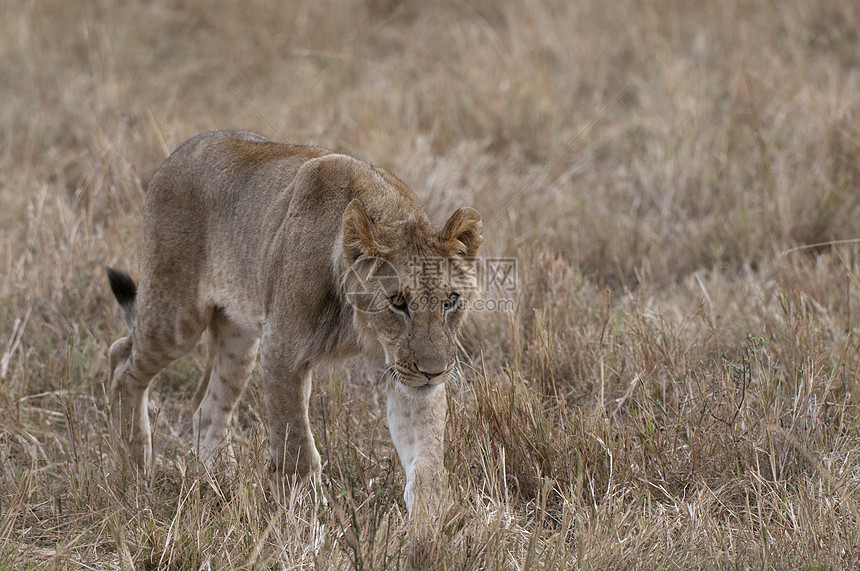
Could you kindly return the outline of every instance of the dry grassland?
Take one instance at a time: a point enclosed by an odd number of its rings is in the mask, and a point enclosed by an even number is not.
[[[850,568],[860,564],[860,6],[853,0],[758,2],[749,0],[496,2],[185,0],[146,2],[1,0],[0,16],[0,569],[57,568],[509,569]],[[387,433],[380,379],[363,367],[316,371],[312,418],[323,460],[328,508],[267,502],[260,382],[255,373],[235,424],[238,464],[210,477],[201,473],[190,451],[190,399],[202,370],[203,348],[165,370],[153,388],[156,468],[144,482],[124,465],[109,445],[104,399],[107,348],[123,327],[103,274],[106,263],[137,272],[141,204],[149,177],[170,150],[199,131],[239,128],[350,152],[390,169],[412,186],[438,224],[458,205],[473,205],[485,216],[485,255],[517,258],[516,311],[479,313],[463,340],[462,379],[450,385],[446,462],[450,500],[439,521],[410,527],[401,498],[404,477]]]

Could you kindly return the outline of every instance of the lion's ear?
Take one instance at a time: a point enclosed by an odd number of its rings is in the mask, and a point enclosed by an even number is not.
[[[482,234],[483,224],[480,214],[472,208],[464,207],[454,212],[441,231],[441,239],[443,244],[449,251],[451,255],[460,255],[466,257],[475,257],[478,249],[483,241]]]
[[[345,258],[348,264],[352,264],[362,255],[381,257],[387,253],[386,249],[379,245],[375,233],[373,220],[360,200],[356,197],[347,205],[342,218],[342,227],[343,233],[342,244]]]

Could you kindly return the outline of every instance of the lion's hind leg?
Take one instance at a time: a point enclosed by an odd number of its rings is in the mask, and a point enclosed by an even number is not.
[[[222,310],[216,308],[209,325],[209,364],[194,399],[193,406],[194,447],[207,467],[211,468],[222,450],[232,457],[229,439],[229,428],[234,411],[253,369],[259,345],[259,332],[244,328],[232,322]]]
[[[109,393],[112,435],[119,449],[126,448],[133,464],[145,471],[151,466],[152,454],[151,430],[148,411],[149,405],[149,389],[154,376],[168,364],[186,352],[156,350],[147,342],[136,343],[136,337],[132,335],[118,340],[110,347],[109,358],[110,364]]]
[[[115,341],[109,350],[109,399],[113,441],[118,450],[126,449],[133,464],[145,471],[151,466],[152,454],[151,430],[148,412],[149,390],[153,378],[167,365],[190,351],[207,325],[209,312],[198,307],[179,304],[173,299],[155,296],[144,288],[136,303],[142,310],[137,312],[133,321],[131,335]]]
[[[148,405],[147,390],[152,377],[142,375],[138,372],[132,372],[132,336],[127,336],[119,339],[111,345],[109,352],[109,389],[110,414],[114,444],[120,452],[127,447],[133,464],[145,470],[151,462],[151,441],[149,420],[147,410]]]

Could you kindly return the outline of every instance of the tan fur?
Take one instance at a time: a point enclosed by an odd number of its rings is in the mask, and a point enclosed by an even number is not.
[[[308,420],[311,367],[361,353],[384,356],[391,375],[388,412],[391,435],[407,473],[406,502],[411,513],[420,481],[431,494],[439,491],[442,469],[442,440],[445,418],[445,383],[455,368],[455,335],[477,286],[470,261],[481,244],[481,218],[473,209],[459,208],[440,232],[433,228],[414,194],[395,177],[362,161],[319,148],[276,144],[250,133],[218,132],[199,135],[179,147],[154,174],[145,200],[141,274],[130,335],[115,342],[110,349],[110,402],[114,433],[141,469],[151,464],[151,437],[147,410],[150,381],[166,365],[189,351],[208,327],[209,363],[194,400],[194,441],[207,464],[221,451],[229,452],[229,423],[259,351],[272,467],[277,485],[294,473],[302,480],[317,480],[321,467]],[[423,266],[441,259],[452,269],[440,277]],[[394,268],[398,280],[377,279]],[[392,304],[409,302],[408,313]],[[461,306],[448,307],[458,294]]]

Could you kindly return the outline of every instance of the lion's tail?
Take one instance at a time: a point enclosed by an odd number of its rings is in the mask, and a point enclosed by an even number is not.
[[[132,329],[134,321],[134,309],[137,290],[137,286],[131,277],[126,273],[107,267],[106,270],[111,289],[121,308],[123,317],[129,329]]]

